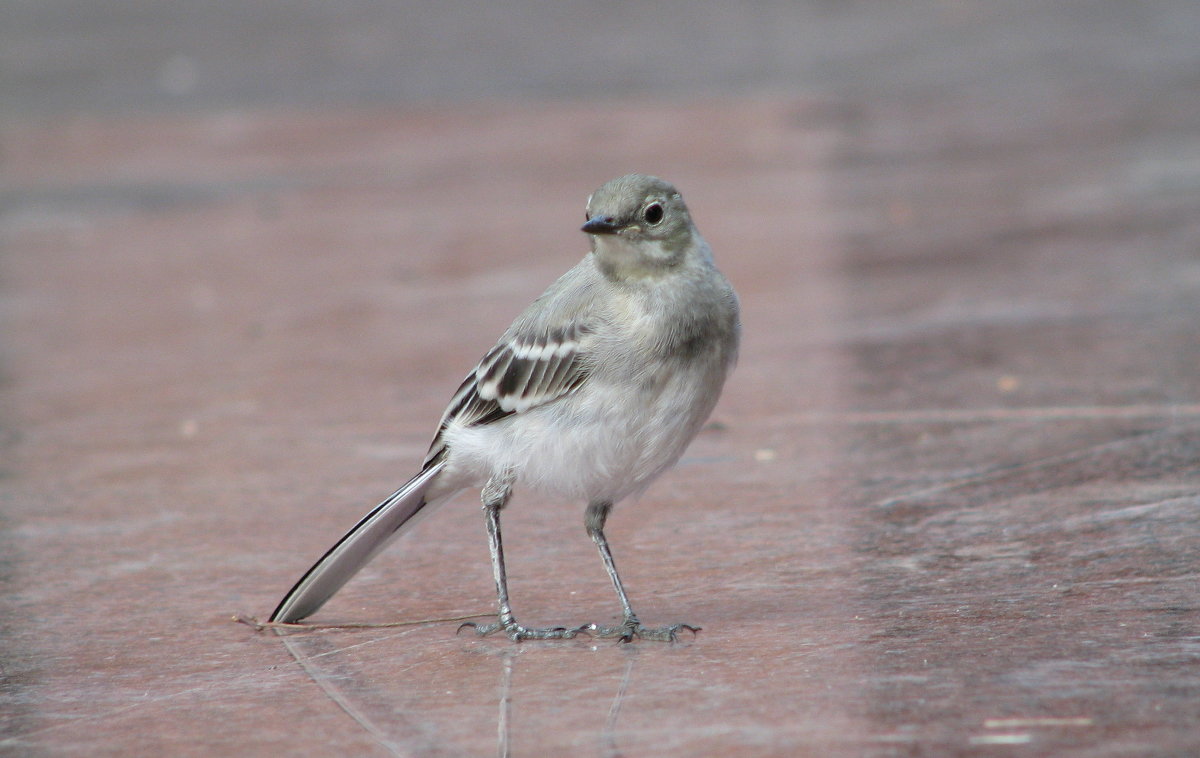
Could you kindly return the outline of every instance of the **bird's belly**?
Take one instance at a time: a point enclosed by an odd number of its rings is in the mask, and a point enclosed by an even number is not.
[[[478,484],[499,472],[512,472],[518,486],[577,500],[614,502],[644,489],[657,475],[675,463],[712,407],[701,398],[700,383],[686,381],[687,377],[675,376],[662,381],[648,382],[630,392],[628,383],[591,382],[588,393],[575,394],[488,425],[446,430],[453,467]]]

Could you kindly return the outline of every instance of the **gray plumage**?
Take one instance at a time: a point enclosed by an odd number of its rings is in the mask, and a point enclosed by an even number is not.
[[[515,321],[460,385],[442,418],[420,473],[365,517],[315,564],[281,602],[270,619],[289,622],[311,615],[427,505],[443,501],[465,487],[482,487],[500,608],[497,623],[476,628],[483,634],[501,629],[514,639],[575,636],[581,629],[604,636],[673,639],[681,624],[654,630],[642,627],[630,609],[603,536],[603,524],[614,503],[644,489],[660,473],[675,463],[712,410],[736,357],[740,329],[737,299],[730,284],[715,268],[709,247],[697,231],[678,191],[658,178],[634,174],[608,182],[588,199],[586,231],[593,250],[545,291]],[[498,516],[516,485],[588,503],[585,525],[601,553],[626,615],[621,627],[527,629],[516,624],[508,605]]]

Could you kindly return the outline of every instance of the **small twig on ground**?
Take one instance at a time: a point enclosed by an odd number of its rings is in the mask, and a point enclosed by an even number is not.
[[[253,627],[257,631],[262,631],[266,629],[278,629],[296,631],[312,631],[330,629],[377,629],[402,627],[438,623],[461,621],[495,615],[490,613],[476,613],[462,616],[379,623],[302,623],[261,621],[254,617],[238,614],[232,615],[232,621]]]

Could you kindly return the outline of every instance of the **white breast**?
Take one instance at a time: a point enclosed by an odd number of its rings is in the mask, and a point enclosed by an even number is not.
[[[724,367],[695,364],[686,369],[663,366],[639,384],[617,382],[602,375],[591,377],[585,391],[485,426],[447,428],[446,437],[451,454],[450,468],[461,486],[482,485],[491,475],[508,470],[515,473],[518,485],[574,500],[614,502],[641,491],[661,472],[675,463],[712,409],[724,378]]]

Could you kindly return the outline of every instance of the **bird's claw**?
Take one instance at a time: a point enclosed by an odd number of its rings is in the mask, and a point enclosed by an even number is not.
[[[572,628],[563,627],[543,628],[527,628],[513,622],[506,624],[499,621],[481,625],[471,622],[465,622],[458,627],[456,634],[468,627],[472,628],[479,637],[487,636],[502,630],[512,641],[517,642],[524,640],[569,639],[576,637],[579,633],[587,631],[587,626]]]
[[[702,628],[683,623],[674,624],[662,627],[645,627],[636,619],[628,619],[618,626],[600,626],[592,622],[578,627],[526,628],[514,622],[504,623],[499,621],[483,624],[467,621],[458,626],[456,634],[469,627],[481,638],[501,631],[514,642],[529,640],[572,639],[582,634],[601,639],[615,639],[619,643],[630,643],[635,639],[654,641],[677,642],[679,632],[685,630],[695,636]]]
[[[662,627],[645,627],[635,619],[628,619],[619,626],[606,627],[593,624],[588,624],[580,629],[593,636],[603,639],[615,638],[619,643],[629,643],[636,639],[655,641],[678,642],[678,633],[682,630],[687,630],[695,636],[702,629],[688,624],[680,623]]]

